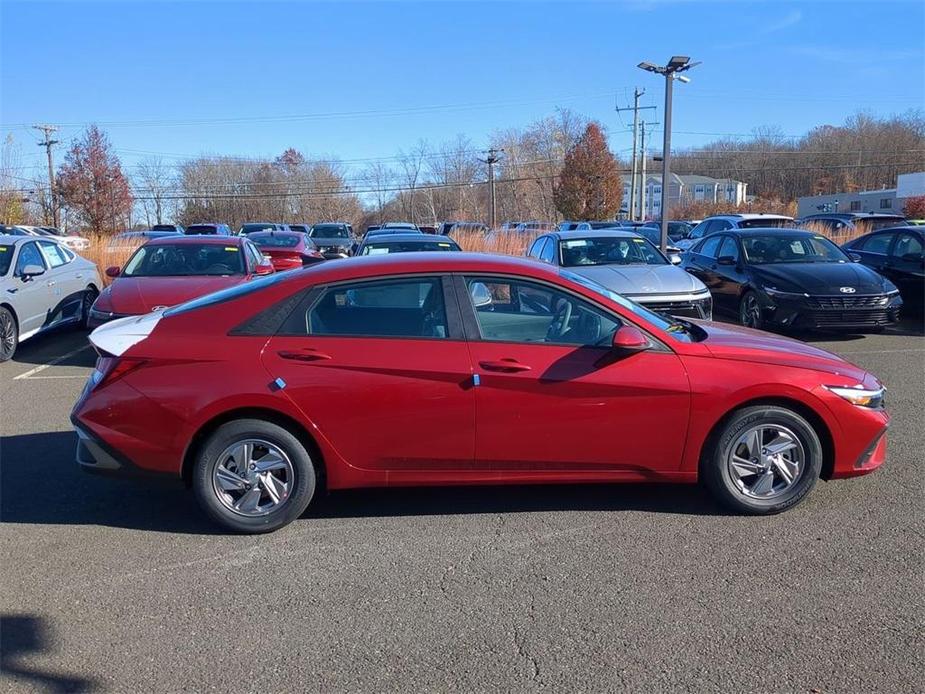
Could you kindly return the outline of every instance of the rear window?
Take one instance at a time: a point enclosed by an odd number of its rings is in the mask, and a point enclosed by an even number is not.
[[[275,273],[266,276],[200,297],[173,307],[165,311],[164,316],[168,317],[211,306],[239,298],[264,289],[286,279],[288,273]]]
[[[301,239],[295,234],[281,234],[275,233],[271,234],[259,233],[252,236],[251,240],[260,247],[285,248],[293,248],[298,246]]]
[[[213,235],[217,234],[217,227],[214,225],[191,225],[184,230],[187,235]]]
[[[250,223],[242,225],[239,233],[245,235],[263,231],[268,231],[276,229],[276,225],[272,223]]]
[[[5,276],[9,270],[14,252],[14,246],[10,245],[0,245],[0,276]]]
[[[325,224],[313,225],[309,236],[316,238],[348,238],[349,236],[347,229],[343,225]]]

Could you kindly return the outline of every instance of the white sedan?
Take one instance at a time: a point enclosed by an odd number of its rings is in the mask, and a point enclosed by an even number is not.
[[[102,285],[95,264],[77,255],[68,248],[50,239],[28,235],[0,235],[0,362],[13,358],[19,342],[52,328],[68,324],[85,325],[90,308]]]

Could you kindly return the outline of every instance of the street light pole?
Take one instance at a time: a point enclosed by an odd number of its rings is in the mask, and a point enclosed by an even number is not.
[[[664,254],[667,250],[668,240],[668,212],[670,184],[670,159],[673,80],[678,79],[684,82],[689,82],[688,78],[677,73],[685,72],[700,62],[691,63],[688,56],[673,56],[666,66],[658,66],[644,61],[637,66],[642,69],[662,75],[666,78],[665,95],[664,131],[662,161],[662,178],[660,208],[660,248]]]

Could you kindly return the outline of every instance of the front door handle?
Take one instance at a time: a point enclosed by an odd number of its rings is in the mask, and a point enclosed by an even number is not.
[[[479,363],[482,368],[490,371],[509,372],[509,373],[530,371],[532,367],[521,363],[511,358],[507,358],[499,360],[480,361]]]
[[[277,354],[283,359],[306,362],[326,360],[331,360],[331,356],[313,349],[307,349],[299,351],[287,350],[278,351]]]

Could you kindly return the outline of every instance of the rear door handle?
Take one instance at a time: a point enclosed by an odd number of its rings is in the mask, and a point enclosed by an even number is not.
[[[276,352],[283,359],[307,362],[329,360],[333,357],[329,355],[312,349],[308,349],[300,351],[284,350]]]
[[[512,372],[521,372],[530,371],[532,367],[518,362],[514,359],[508,358],[498,360],[479,361],[481,367],[489,371]]]

